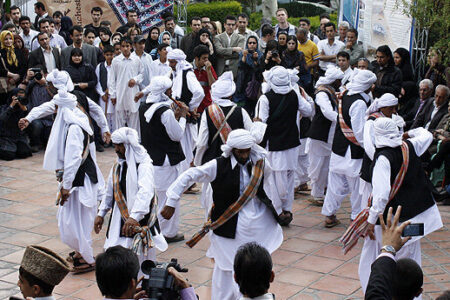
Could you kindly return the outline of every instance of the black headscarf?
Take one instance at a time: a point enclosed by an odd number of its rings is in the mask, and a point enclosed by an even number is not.
[[[405,82],[406,81],[412,81],[414,80],[413,71],[410,60],[410,54],[408,50],[404,48],[399,48],[394,51],[394,53],[396,53],[401,57],[401,61],[400,65],[396,66],[402,71],[403,78],[401,79]]]
[[[150,53],[153,49],[157,48],[158,44],[158,39],[160,34],[160,30],[159,27],[155,26],[152,26],[148,32],[149,32],[148,37],[146,40],[145,44],[145,48],[144,51],[148,53]],[[151,32],[156,29],[158,32],[158,36],[156,40],[152,40],[151,37]]]
[[[279,32],[278,35],[278,40],[280,35],[285,35],[286,37],[286,44],[283,46],[281,46],[278,42],[278,50],[280,54],[281,55],[286,49],[287,51],[287,44],[288,34],[285,32]]]
[[[70,56],[70,65],[76,68],[78,68],[82,65],[84,64],[83,61],[83,53],[81,49],[77,48],[73,48],[71,51]],[[82,58],[81,62],[79,63],[78,64],[73,62],[72,57],[74,56],[81,56]]]

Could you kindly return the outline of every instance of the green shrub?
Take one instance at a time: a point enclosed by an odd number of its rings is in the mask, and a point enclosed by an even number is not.
[[[217,2],[203,3],[199,3],[189,4],[187,7],[187,18],[188,16],[187,24],[188,28],[192,17],[197,16],[199,17],[204,16],[209,16],[212,21],[219,21],[223,23],[227,15],[239,15],[242,11],[242,7],[240,3],[236,1],[228,1],[224,2],[218,1]],[[174,15],[177,16],[177,11],[175,6],[174,11]]]
[[[327,9],[320,7],[317,6],[312,3],[306,2],[293,2],[289,3],[279,4],[279,8],[285,8],[288,12],[289,16],[294,17],[304,17],[317,16],[323,13],[330,13],[330,9],[327,10]]]
[[[256,12],[258,13],[251,13],[250,18],[249,25],[252,30],[256,30],[259,29],[261,22],[262,17],[262,13],[260,12]],[[318,15],[316,16],[308,17],[311,23],[311,30],[312,32],[316,30],[320,25],[319,17]],[[300,17],[288,17],[288,22],[298,27]],[[331,22],[337,24],[337,14],[330,14]],[[272,17],[272,25],[278,24],[277,23],[276,17]]]

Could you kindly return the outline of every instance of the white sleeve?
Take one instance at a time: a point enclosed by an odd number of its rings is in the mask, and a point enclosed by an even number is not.
[[[141,91],[144,95],[148,95],[150,92],[150,84],[143,89]],[[150,81],[151,83],[151,80]]]
[[[133,79],[135,80],[137,85],[140,85],[142,82],[144,78],[144,66],[141,60],[136,55],[136,57],[138,61],[138,74],[131,79]]]
[[[141,163],[137,169],[138,181],[138,191],[132,208],[130,212],[130,217],[139,222],[139,221],[143,219],[145,215],[149,213],[150,207],[151,202],[155,194],[154,193],[155,189],[154,184],[153,171],[153,167],[151,163]]]
[[[54,113],[55,111],[55,107],[56,107],[53,101],[48,101],[38,106],[31,109],[31,110],[26,117],[26,118],[30,123],[35,120],[38,119],[43,118]]]
[[[71,189],[73,181],[80,166],[82,161],[82,155],[84,148],[84,143],[83,145],[84,137],[83,132],[81,128],[77,125],[73,125],[69,127],[66,140],[64,159],[63,189]]]
[[[433,135],[427,130],[422,127],[419,127],[408,131],[408,135],[411,137],[408,140],[411,142],[414,148],[417,155],[417,156],[421,156],[429,147],[433,140]]]
[[[310,103],[302,96],[298,92],[297,96],[298,100],[298,109],[302,116],[306,117],[310,117],[312,114],[312,109]]]
[[[208,145],[209,133],[206,114],[207,114],[206,110],[202,113],[201,117],[199,130],[197,139],[196,148],[196,154],[194,158],[194,165],[196,166],[200,166],[204,154],[207,149]]]
[[[98,79],[97,82],[96,87],[96,91],[98,95],[99,93],[100,97],[104,95],[105,94],[101,86],[100,79],[100,64],[98,64],[95,70],[95,73]]]
[[[167,197],[166,205],[171,207],[175,207],[181,196],[187,188],[196,182],[208,183],[214,181],[216,177],[217,169],[217,161],[218,160],[214,159],[198,167],[190,168],[184,172],[171,184],[166,193]]]
[[[337,121],[338,114],[333,108],[331,104],[330,100],[328,96],[325,92],[318,92],[316,96],[315,101],[320,108],[321,111],[324,116],[324,117],[333,122]]]
[[[114,99],[117,97],[116,92],[116,74],[118,71],[117,61],[114,60],[116,59],[113,59],[110,70],[108,73],[108,81],[107,79],[108,85],[108,90],[111,98]]]
[[[365,119],[365,114],[367,107],[367,106],[364,101],[365,100],[358,100],[351,105],[349,110],[349,114],[351,119],[351,126],[355,137],[362,148],[364,144],[363,140]]]
[[[249,115],[245,109],[243,108],[241,109],[242,113],[244,129],[251,131],[252,127],[253,127],[253,123]]]
[[[107,181],[106,187],[106,191],[99,207],[98,212],[98,216],[102,217],[104,218],[107,213],[112,207],[114,203],[113,190],[113,177],[112,179],[113,173],[113,168],[111,168]]]
[[[179,121],[177,121],[173,112],[171,109],[167,109],[161,116],[161,121],[163,125],[164,125],[169,136],[171,140],[179,142],[183,136],[185,130],[186,124],[186,119],[181,117]]]
[[[189,104],[190,111],[195,109],[199,106],[205,95],[204,96],[204,91],[193,71],[189,71],[186,75],[186,79],[188,88],[191,92],[192,94],[192,98]]]
[[[375,146],[373,142],[373,135],[374,137],[373,127],[374,121],[372,120],[368,120],[365,122],[364,129],[363,138],[364,148],[365,152],[371,160],[373,160],[375,152]]]
[[[269,103],[268,99],[265,95],[261,95],[258,101],[257,106],[258,111],[256,112],[257,114],[256,116],[260,118],[262,121],[262,122],[266,123],[269,116]]]
[[[89,108],[89,114],[92,118],[97,124],[100,127],[102,134],[110,131],[104,112],[100,106],[88,97],[87,96]]]
[[[383,213],[388,202],[391,188],[390,177],[391,179],[391,167],[388,159],[385,156],[381,155],[377,158],[373,171],[372,184],[373,188],[372,193],[373,200],[372,201],[372,205],[369,211],[368,223],[375,224],[377,220],[380,213]]]

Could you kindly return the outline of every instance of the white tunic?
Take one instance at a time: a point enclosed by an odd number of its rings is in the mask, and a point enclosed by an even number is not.
[[[141,56],[140,57],[135,53],[137,52],[134,52],[130,55],[140,59],[142,63],[143,72],[142,74],[143,76],[142,81],[140,84],[141,90],[150,84],[151,76],[152,76],[151,71],[151,65],[153,61],[153,60],[150,54],[143,52]]]
[[[107,111],[105,111],[105,107],[106,105],[104,100],[100,98],[99,101],[101,107],[106,114],[113,114],[115,111],[115,105],[110,101],[111,97],[109,93]],[[95,74],[96,74],[98,80],[96,86],[96,91],[99,95],[101,98],[105,93],[101,85],[100,80],[100,64],[98,64],[95,70]],[[105,67],[108,73],[111,71],[111,65],[108,66],[105,61]]]
[[[139,85],[143,79],[143,65],[140,59],[136,56],[131,55],[128,59],[122,54],[121,54],[113,59],[110,72],[108,72],[108,88],[111,98],[116,99],[116,111],[128,111],[132,113],[138,112],[139,102],[135,102],[134,98],[137,92],[139,92]],[[132,79],[136,80],[136,84],[133,88],[128,87],[128,82]]]
[[[234,257],[238,249],[242,244],[253,241],[258,243],[265,248],[271,253],[277,249],[281,244],[283,240],[283,236],[281,228],[277,223],[271,213],[264,204],[255,197],[247,202],[245,206],[240,210],[236,230],[236,235],[234,239],[220,237],[212,232],[210,237],[211,243],[210,249],[208,252],[215,260],[215,262],[220,269],[228,271],[233,270]],[[209,183],[215,180],[217,172],[217,160],[212,160],[199,167],[190,168],[178,177],[178,178],[169,188],[167,192],[167,206],[175,207],[185,189],[195,182]],[[250,176],[246,167],[241,166],[240,171],[240,193],[242,193],[250,180]],[[266,190],[266,179],[271,171],[269,164],[266,159],[264,182],[264,190]],[[235,168],[238,163],[232,155],[231,160],[232,168]]]

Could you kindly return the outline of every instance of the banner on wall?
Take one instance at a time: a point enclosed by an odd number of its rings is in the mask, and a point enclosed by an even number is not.
[[[138,24],[144,33],[148,31],[154,25],[160,26],[162,22],[161,15],[168,11],[173,12],[173,0],[93,0],[89,1],[83,0],[41,0],[47,8],[50,15],[54,12],[58,10],[63,12],[69,10],[67,16],[71,17],[74,24],[85,25],[92,22],[90,12],[92,8],[97,6],[102,8],[103,12],[102,20],[107,20],[111,22],[113,31],[120,26],[126,23],[126,12],[132,9],[136,10],[138,14]]]
[[[352,26],[358,30],[359,34],[358,38],[363,44],[369,55],[374,55],[376,48],[382,45],[388,45],[393,51],[400,47],[411,50],[413,37],[413,23],[411,18],[403,14],[403,7],[395,0],[342,0],[340,12],[340,20],[348,21]],[[356,11],[352,10],[356,5]],[[354,17],[357,21],[352,21]]]

